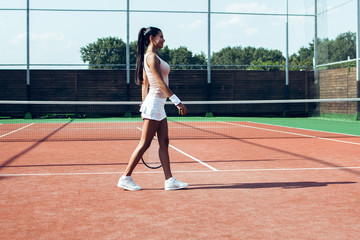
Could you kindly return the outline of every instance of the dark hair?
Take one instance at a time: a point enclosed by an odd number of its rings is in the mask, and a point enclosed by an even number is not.
[[[155,36],[161,31],[159,28],[153,27],[149,27],[147,28],[141,28],[138,35],[137,52],[136,63],[136,67],[135,82],[137,85],[141,85],[143,81],[143,77],[144,59],[145,47],[149,46],[150,40],[150,36],[156,37]]]

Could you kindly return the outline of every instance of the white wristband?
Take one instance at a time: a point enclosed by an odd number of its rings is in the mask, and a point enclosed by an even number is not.
[[[177,105],[181,103],[180,99],[174,94],[168,99],[170,99],[173,104],[174,102],[174,105]]]

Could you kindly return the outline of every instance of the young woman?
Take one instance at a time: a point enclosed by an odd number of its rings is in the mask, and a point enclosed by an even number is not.
[[[164,46],[165,39],[161,30],[155,27],[141,28],[138,37],[138,45],[136,67],[136,84],[142,85],[142,104],[140,110],[143,121],[143,130],[139,145],[137,146],[132,155],[125,171],[119,180],[118,186],[127,190],[141,190],[141,187],[134,183],[131,175],[141,157],[148,148],[156,132],[159,144],[159,155],[162,165],[165,177],[165,190],[175,190],[187,187],[187,183],[180,182],[173,177],[171,172],[168,148],[169,143],[168,132],[168,127],[166,115],[164,107],[167,97],[171,100],[178,109],[180,114],[184,115],[187,113],[187,109],[176,95],[172,93],[168,86],[168,76],[170,69],[169,65],[157,56],[156,52]]]

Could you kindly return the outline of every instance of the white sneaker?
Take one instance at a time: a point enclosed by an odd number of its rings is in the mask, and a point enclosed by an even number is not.
[[[124,189],[131,191],[134,191],[141,190],[141,187],[134,183],[134,182],[131,176],[122,176],[119,180],[117,186]]]
[[[176,178],[172,177],[171,178],[165,181],[165,190],[176,190],[180,189],[185,188],[189,185],[188,183],[184,183],[175,179]]]

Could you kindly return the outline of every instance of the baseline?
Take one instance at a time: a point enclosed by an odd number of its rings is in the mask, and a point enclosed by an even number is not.
[[[331,138],[326,138],[315,136],[304,134],[297,133],[286,131],[270,129],[262,127],[249,126],[247,125],[240,124],[229,122],[217,121],[220,123],[231,125],[240,126],[240,127],[251,128],[266,131],[276,132],[279,133],[283,133],[287,134],[300,136],[305,137],[319,139],[324,140],[337,142],[351,144],[356,145],[360,145],[360,143],[353,142],[340,140],[335,139]],[[264,124],[265,125],[281,127],[285,127],[284,126],[274,125],[268,124]],[[317,131],[315,130],[308,130],[309,131]],[[261,124],[263,123],[255,123],[256,124]],[[248,122],[250,123],[254,123],[254,122]],[[301,129],[303,130],[307,130],[307,129]],[[286,128],[290,128],[292,127],[288,127]],[[293,128],[296,129],[298,128]]]
[[[2,135],[0,137],[1,138],[14,133],[22,130],[35,124],[36,123],[32,123],[30,124],[29,124],[25,126],[10,132]]]
[[[284,171],[309,171],[328,170],[332,170],[355,169],[360,169],[360,166],[348,167],[331,167],[309,168],[295,168],[263,169],[237,169],[221,170],[217,170],[218,173],[225,172],[262,172],[269,171],[267,172]],[[117,175],[123,172],[77,172],[75,173],[36,173],[14,174],[0,174],[0,177],[16,177],[37,176],[64,176],[71,175],[69,176],[84,175]],[[180,171],[176,171],[176,170],[172,172],[181,173],[214,173],[214,171],[206,170],[200,170]],[[163,171],[147,171],[145,172],[134,172],[134,174],[163,174]]]

